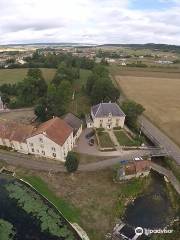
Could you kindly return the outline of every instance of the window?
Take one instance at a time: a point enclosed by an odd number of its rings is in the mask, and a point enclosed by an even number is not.
[[[34,148],[32,148],[31,151],[34,152]]]
[[[52,157],[56,157],[56,153],[51,154],[54,156]]]
[[[32,148],[34,144],[32,143],[30,143],[30,145]]]
[[[20,144],[20,148],[22,151],[23,148]]]
[[[56,152],[56,150],[53,146],[52,149],[52,151]]]
[[[42,151],[42,154],[45,155],[45,151]]]
[[[119,119],[116,119],[116,126],[120,125],[119,124]]]
[[[39,140],[42,144],[43,143],[43,139],[41,138],[39,138]]]

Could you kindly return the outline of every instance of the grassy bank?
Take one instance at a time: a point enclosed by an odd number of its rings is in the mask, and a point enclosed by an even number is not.
[[[41,178],[36,176],[26,176],[22,178],[29,183],[40,193],[44,196],[58,208],[58,209],[69,221],[74,222],[79,222],[79,212],[76,208],[66,201],[56,196],[56,195]]]
[[[131,202],[138,196],[143,193],[146,188],[147,188],[150,183],[150,177],[146,177],[148,178],[144,178],[134,179],[130,181],[126,181],[125,183],[121,184],[121,191],[119,196],[119,200],[118,200],[116,209],[117,215],[117,216],[122,217],[123,217],[124,213],[126,209],[126,206]]]

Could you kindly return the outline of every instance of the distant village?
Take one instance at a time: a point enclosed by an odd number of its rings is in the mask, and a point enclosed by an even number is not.
[[[94,46],[82,46],[84,47],[76,46],[46,46],[25,46],[24,47],[20,46],[15,48],[13,47],[5,47],[0,49],[0,68],[11,68],[11,66],[25,66],[27,62],[26,59],[30,58],[37,49],[45,56],[52,54],[58,55],[64,53],[69,53],[74,56],[82,58],[84,57],[89,59],[94,60],[98,63],[104,60],[108,64],[117,64],[121,66],[135,66],[132,64],[144,64],[148,66],[168,65],[175,64],[179,60],[175,54],[162,53],[160,49],[156,49],[153,51],[144,51],[143,55],[141,51],[131,51],[127,48],[122,48]]]

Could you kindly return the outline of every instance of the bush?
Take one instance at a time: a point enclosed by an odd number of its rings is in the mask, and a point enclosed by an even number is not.
[[[123,128],[119,127],[114,127],[113,130],[121,130]]]
[[[74,172],[78,169],[79,161],[77,158],[76,154],[72,152],[69,152],[66,158],[65,166],[66,168],[69,173],[73,173]]]
[[[102,128],[98,128],[95,130],[99,133],[104,131],[106,129]]]

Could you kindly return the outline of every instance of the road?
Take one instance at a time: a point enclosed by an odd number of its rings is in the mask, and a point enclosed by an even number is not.
[[[162,147],[164,147],[164,148],[168,154],[170,156],[176,161],[179,166],[180,164],[180,148],[167,136],[159,129],[149,121],[146,117],[142,116],[139,119],[139,121],[148,132],[151,133],[151,134]]]
[[[0,150],[0,161],[4,162],[10,165],[16,166],[28,169],[42,171],[51,171],[56,173],[61,172],[66,172],[66,170],[63,164],[63,163],[57,161],[45,159],[40,157],[36,157],[32,155],[26,155],[15,152],[9,152],[2,150]],[[152,149],[153,150],[138,150],[130,152],[131,151],[124,151],[122,155],[114,157],[109,157],[109,159],[104,160],[92,163],[84,164],[80,164],[78,170],[81,171],[93,171],[102,170],[110,167],[115,165],[121,161],[122,160],[130,160],[135,157],[145,156],[151,154],[149,153],[154,154],[160,150],[156,150]]]

